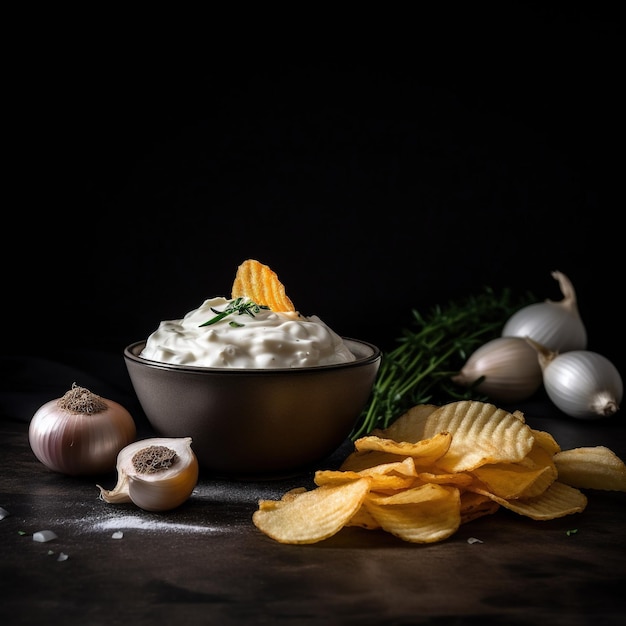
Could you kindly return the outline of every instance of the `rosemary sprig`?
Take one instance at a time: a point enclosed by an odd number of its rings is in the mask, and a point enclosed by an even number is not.
[[[246,315],[253,317],[263,309],[269,310],[269,307],[265,305],[259,305],[252,301],[246,301],[244,297],[239,297],[228,304],[228,306],[223,311],[219,311],[212,307],[210,308],[217,315],[199,326],[200,327],[208,326],[216,323],[220,321],[231,314]],[[232,326],[239,327],[243,325],[231,320],[230,325]]]
[[[368,403],[350,437],[353,441],[369,433],[375,428],[385,428],[407,410],[418,404],[443,404],[454,400],[469,399],[486,400],[473,388],[460,388],[450,378],[459,371],[472,353],[483,344],[499,335],[507,319],[521,307],[537,301],[530,292],[515,301],[510,290],[506,289],[499,294],[487,287],[484,293],[442,306],[436,306],[426,316],[412,309],[412,327],[403,330],[395,348],[383,354],[381,365]]]

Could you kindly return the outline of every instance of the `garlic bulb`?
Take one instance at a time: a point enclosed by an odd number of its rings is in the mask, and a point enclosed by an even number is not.
[[[524,307],[512,315],[505,324],[502,331],[502,336],[529,337],[547,348],[561,352],[566,352],[572,350],[584,350],[587,346],[587,332],[578,310],[576,295],[573,285],[566,275],[558,271],[553,271],[552,275],[558,282],[564,298],[557,302],[549,300]]]
[[[610,360],[600,354],[585,350],[575,350],[560,354],[550,350],[534,341],[527,339],[537,352],[542,371],[544,387],[549,398],[559,409],[569,416],[582,419],[593,419],[611,416],[618,411],[623,395],[623,382],[617,369]]]
[[[51,400],[40,407],[35,413],[30,422],[28,435],[31,448],[37,459],[51,470],[70,475],[86,475],[110,472],[114,470],[117,456],[121,449],[135,439],[136,427],[133,419],[129,412],[117,402],[100,397],[87,389],[74,384],[61,398]]]
[[[113,490],[107,490],[98,485],[100,496],[106,503],[133,503],[146,511],[164,511],[176,508],[189,498],[198,481],[199,471],[198,461],[191,447],[192,438],[155,438],[136,441],[120,451],[117,461],[118,480]]]
[[[465,387],[475,385],[475,389],[486,395],[493,400],[501,402],[515,402],[527,399],[539,389],[542,383],[542,371],[538,361],[536,351],[521,337],[500,337],[489,341],[474,351],[457,375],[452,377],[453,382]],[[481,377],[485,378],[479,383],[474,385]]]

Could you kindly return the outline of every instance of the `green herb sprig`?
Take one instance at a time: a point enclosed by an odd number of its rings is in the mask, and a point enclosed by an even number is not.
[[[200,325],[199,327],[203,327],[215,324],[230,315],[234,314],[243,315],[247,315],[254,318],[262,309],[269,310],[269,307],[265,305],[260,305],[250,300],[246,301],[245,297],[239,297],[228,304],[228,306],[223,311],[219,311],[212,307],[210,308],[217,315]],[[240,327],[244,325],[231,320],[229,324],[235,327]]]
[[[471,354],[484,343],[500,335],[502,328],[509,317],[522,307],[537,300],[529,292],[516,300],[508,288],[499,293],[487,287],[484,293],[442,306],[436,306],[424,316],[413,308],[411,327],[403,330],[395,348],[383,354],[380,368],[368,403],[350,437],[352,441],[367,434],[376,428],[385,428],[410,408],[419,404],[440,404],[463,399],[487,400],[485,396],[478,393],[474,388],[461,388],[451,381],[451,377],[457,374]]]

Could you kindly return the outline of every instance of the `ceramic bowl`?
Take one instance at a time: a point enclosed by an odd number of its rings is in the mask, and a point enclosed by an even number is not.
[[[142,409],[154,430],[163,437],[192,437],[192,446],[202,468],[217,475],[247,478],[296,472],[312,466],[332,453],[345,441],[356,424],[369,399],[381,361],[381,351],[373,344],[350,338],[343,339],[357,359],[347,363],[305,368],[251,370],[184,366],[158,362],[139,357],[146,341],[135,342],[124,349],[124,357],[131,381]]]

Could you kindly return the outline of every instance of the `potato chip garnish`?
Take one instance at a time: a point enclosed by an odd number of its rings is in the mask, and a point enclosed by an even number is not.
[[[314,543],[330,537],[338,532],[358,511],[369,490],[370,481],[367,477],[334,485],[322,486],[309,491],[302,492],[286,500],[274,501],[261,501],[257,510],[253,513],[252,520],[256,527],[270,537],[281,543],[296,544],[305,544]],[[273,502],[269,507],[267,502]]]
[[[433,543],[448,538],[457,531],[461,523],[460,508],[460,494],[457,488],[431,484],[402,491],[390,496],[375,496],[371,494],[365,499],[364,506],[382,529],[406,541],[416,543]]]
[[[601,446],[582,447],[561,451],[554,455],[554,460],[560,481],[574,487],[614,491],[626,491],[626,464],[609,448]]]
[[[271,310],[277,312],[294,312],[295,308],[292,302],[286,294],[285,288],[278,278],[277,274],[268,266],[253,259],[248,259],[239,266],[232,286],[231,295],[233,299],[240,297],[247,297],[260,306],[267,306]]]
[[[555,480],[540,496],[524,499],[505,499],[483,490],[475,489],[476,493],[488,496],[502,506],[514,512],[532,519],[542,521],[554,519],[575,513],[580,513],[586,508],[587,498],[580,490]]]
[[[438,467],[450,472],[467,471],[489,463],[510,462],[519,462],[529,453],[534,441],[532,431],[519,416],[510,413],[491,404],[477,401],[457,401],[440,407],[428,415],[425,422],[424,437],[429,438],[443,431],[452,433],[452,440],[449,448],[445,455],[436,461]]]

